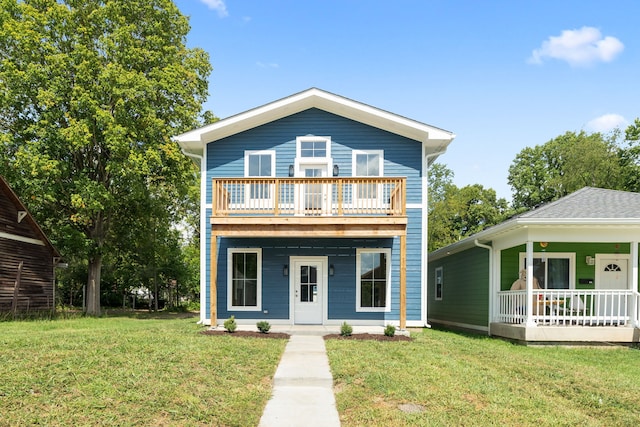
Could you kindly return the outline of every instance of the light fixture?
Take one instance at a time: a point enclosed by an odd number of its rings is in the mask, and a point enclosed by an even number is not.
[[[329,275],[332,276],[334,275],[334,266],[332,263],[329,267]]]
[[[339,167],[338,165],[334,165],[333,168],[333,176],[335,177],[339,176]]]
[[[284,265],[283,268],[283,276],[288,276],[289,274],[289,267],[288,265]]]
[[[585,261],[586,264],[589,265],[595,265],[595,258],[591,256],[586,256]]]
[[[294,175],[294,165],[289,165],[288,171],[288,175],[289,177],[293,177]]]

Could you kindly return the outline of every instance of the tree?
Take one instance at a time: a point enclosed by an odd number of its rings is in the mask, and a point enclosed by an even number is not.
[[[509,169],[508,181],[513,191],[513,207],[517,209],[530,209],[540,204],[552,201],[571,193],[585,186],[616,189],[621,188],[621,171],[618,148],[616,142],[619,133],[615,132],[608,136],[598,133],[588,134],[582,131],[580,133],[568,132],[539,146],[525,148],[516,157]]]
[[[489,226],[497,224],[505,219],[509,213],[508,203],[504,198],[497,198],[495,190],[484,188],[480,183],[459,188],[452,183],[453,172],[441,164],[434,164],[429,171],[430,191],[431,195],[429,203],[428,251],[432,251],[481,231]]]
[[[136,226],[149,213],[134,207],[162,193],[162,202],[183,199],[194,177],[192,166],[169,136],[194,128],[207,93],[207,79],[211,69],[207,54],[200,49],[188,49],[185,45],[189,28],[188,21],[170,0],[0,0],[0,121],[1,149],[0,169],[27,198],[30,208],[47,229],[58,247],[65,253],[80,254],[88,260],[87,314],[100,315],[100,286],[103,257],[118,244],[119,234],[113,224]],[[169,212],[176,209],[165,205]]]
[[[628,126],[625,132],[625,136],[626,146],[619,149],[619,158],[622,175],[621,179],[623,188],[628,191],[640,192],[640,119],[636,118],[633,124]]]

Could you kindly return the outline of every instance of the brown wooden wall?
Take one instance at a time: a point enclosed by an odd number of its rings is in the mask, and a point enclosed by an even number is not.
[[[9,238],[0,236],[0,311],[11,311],[14,299],[15,285],[19,263],[23,262],[20,284],[18,289],[17,310],[22,312],[33,311],[50,310],[54,308],[54,254],[49,244],[41,245],[29,242],[23,242]],[[25,237],[42,241],[42,237],[37,229],[34,229],[32,217],[26,217],[18,224],[18,212],[19,208],[4,189],[0,189],[0,232],[15,236]]]

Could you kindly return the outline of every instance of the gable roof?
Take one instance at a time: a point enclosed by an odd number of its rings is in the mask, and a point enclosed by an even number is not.
[[[425,143],[435,152],[444,151],[448,145],[455,137],[453,133],[346,98],[316,88],[312,88],[307,90],[227,118],[206,126],[184,133],[173,138],[182,148],[185,153],[189,154],[202,155],[206,144],[309,109],[315,108],[347,118],[415,140]]]
[[[4,178],[5,177],[0,176],[0,192],[4,194],[13,204],[19,212],[21,211],[25,213],[24,217],[21,221],[26,221],[30,226],[33,231],[39,238],[45,246],[49,248],[53,256],[60,258],[61,255],[53,245],[26,207]]]
[[[463,250],[475,245],[475,242],[489,242],[501,234],[528,227],[539,226],[615,226],[640,226],[640,193],[589,187],[583,188],[554,201],[513,217],[505,221],[431,253],[430,257],[440,257],[446,254]]]

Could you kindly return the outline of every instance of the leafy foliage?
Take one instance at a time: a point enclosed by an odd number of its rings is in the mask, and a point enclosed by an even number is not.
[[[267,321],[259,321],[258,323],[257,321],[257,326],[258,330],[262,333],[268,333],[271,327],[270,323]]]
[[[345,321],[344,321],[341,326],[340,333],[341,336],[351,336],[353,332],[353,329],[351,325],[350,325]]]
[[[237,324],[234,316],[229,317],[224,323],[224,328],[230,333],[234,333],[237,328]]]
[[[88,273],[87,312],[100,315],[100,287],[103,262],[118,263],[134,254],[129,270],[133,272],[152,264],[156,275],[161,262],[157,257],[171,258],[170,252],[175,249],[175,239],[171,234],[171,224],[188,209],[190,188],[196,185],[196,171],[169,136],[194,127],[202,104],[207,95],[207,80],[210,70],[207,54],[203,50],[186,48],[187,20],[170,0],[131,1],[127,0],[0,0],[0,143],[0,170],[20,193],[59,249],[73,264],[73,274],[84,268]],[[165,255],[154,252],[166,242]]]
[[[430,169],[429,180],[435,183],[436,195],[430,202],[428,237],[429,235],[428,250],[432,251],[452,243],[502,221],[509,215],[510,211],[506,200],[498,197],[493,189],[486,189],[478,184],[470,185],[459,188],[452,183],[453,173],[444,166],[439,165]],[[435,177],[430,173],[435,170]]]
[[[549,202],[569,194],[585,186],[615,189],[622,189],[622,173],[617,144],[618,131],[608,136],[598,133],[588,134],[582,131],[578,133],[568,132],[539,146],[525,148],[516,157],[509,169],[508,182],[513,190],[513,207],[530,209],[540,204]]]
[[[386,336],[393,337],[395,334],[395,330],[396,330],[395,326],[391,325],[387,325],[384,330],[384,335]]]

